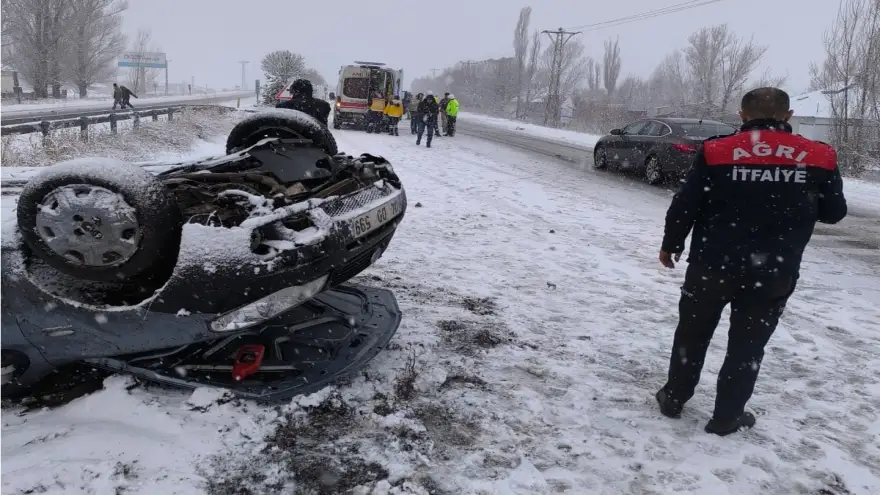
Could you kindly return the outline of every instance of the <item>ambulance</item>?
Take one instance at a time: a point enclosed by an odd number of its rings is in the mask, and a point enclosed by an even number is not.
[[[352,125],[359,126],[363,125],[371,99],[381,98],[386,100],[390,97],[400,97],[403,80],[403,70],[398,70],[386,68],[384,63],[355,61],[353,65],[342,66],[339,71],[335,99],[333,125],[334,129],[339,129],[344,125]]]

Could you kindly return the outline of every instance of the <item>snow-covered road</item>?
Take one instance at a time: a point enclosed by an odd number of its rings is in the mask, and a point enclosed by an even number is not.
[[[52,411],[3,411],[2,493],[83,493],[172,494],[291,493],[292,476],[306,487],[335,483],[334,494],[361,485],[375,493],[608,494],[690,493],[705,494],[880,494],[880,283],[877,263],[841,255],[842,243],[808,249],[799,286],[768,349],[752,405],[760,420],[754,430],[722,439],[702,433],[713,404],[714,383],[726,342],[722,326],[710,351],[701,388],[679,421],[659,415],[652,395],[664,380],[684,266],[667,271],[655,260],[670,192],[465,136],[438,139],[433,149],[417,148],[407,132],[399,137],[336,131],[341,150],[381,154],[391,160],[407,187],[410,209],[387,254],[359,280],[395,290],[405,317],[394,343],[353,380],[278,409],[215,400],[218,393],[205,389],[189,394],[151,388],[128,388],[128,378],[110,378],[104,390]]]

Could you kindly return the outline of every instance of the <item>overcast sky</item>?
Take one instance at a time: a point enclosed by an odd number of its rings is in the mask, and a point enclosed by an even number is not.
[[[445,0],[441,2],[410,0],[387,0],[376,2],[357,0],[131,0],[125,16],[125,31],[131,35],[141,28],[149,28],[157,45],[168,55],[171,81],[195,79],[196,83],[228,88],[241,82],[240,60],[252,61],[247,68],[248,87],[260,76],[259,61],[269,51],[287,49],[299,53],[333,85],[340,66],[358,60],[380,61],[404,70],[406,81],[428,74],[430,68],[444,68],[460,60],[494,58],[512,55],[512,34],[520,8],[530,3],[505,0]],[[726,0],[685,11],[580,34],[589,54],[601,59],[603,39],[619,35],[623,65],[622,76],[631,73],[646,77],[667,52],[683,47],[689,34],[703,26],[726,22],[739,34],[770,46],[762,65],[773,67],[774,73],[789,74],[789,89],[799,92],[809,84],[808,63],[822,59],[822,34],[836,15],[838,0]],[[543,0],[532,3],[531,29],[571,28],[624,17],[684,2],[680,0]]]

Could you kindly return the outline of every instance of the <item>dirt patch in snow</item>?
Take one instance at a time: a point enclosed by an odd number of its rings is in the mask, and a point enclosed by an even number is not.
[[[53,130],[44,142],[41,133],[3,136],[0,151],[0,163],[5,167],[32,167],[47,166],[61,161],[88,156],[98,156],[131,162],[137,162],[155,154],[157,149],[170,153],[184,153],[190,150],[198,139],[208,140],[216,136],[228,133],[241,117],[239,112],[209,107],[174,115],[173,121],[141,119],[139,129],[129,129],[130,121],[120,122],[118,134],[111,133],[109,127],[101,125],[90,126],[89,141],[81,141],[79,128]]]
[[[458,320],[441,320],[437,322],[437,326],[445,343],[457,351],[462,353],[471,355],[503,345],[516,343],[516,336],[503,323],[491,320],[485,321],[456,319]]]
[[[495,315],[497,308],[497,304],[493,298],[464,297],[462,300],[462,304],[464,308],[473,313],[480,316]]]
[[[353,429],[357,427],[357,411],[337,393],[332,393],[316,404],[294,409],[284,414],[274,429],[264,440],[256,461],[252,459],[240,460],[231,466],[218,459],[215,468],[225,476],[207,478],[206,492],[212,495],[287,494],[328,494],[343,493],[357,486],[386,479],[388,475],[388,470],[373,461],[366,461],[358,455],[357,441],[347,441],[343,438]],[[274,466],[275,472],[264,472],[265,466]]]

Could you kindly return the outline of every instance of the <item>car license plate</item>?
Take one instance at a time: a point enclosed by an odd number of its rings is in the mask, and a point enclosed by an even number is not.
[[[368,234],[378,229],[400,214],[402,209],[402,198],[399,196],[391,201],[354,218],[348,222],[351,232],[355,238],[359,238]]]

